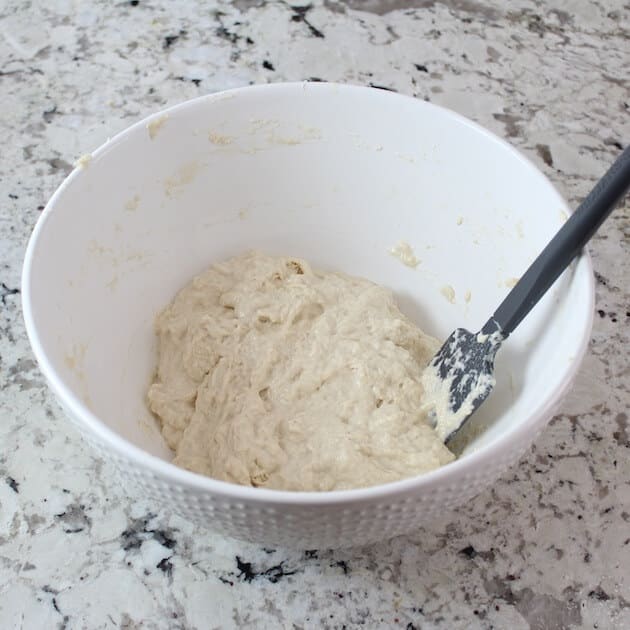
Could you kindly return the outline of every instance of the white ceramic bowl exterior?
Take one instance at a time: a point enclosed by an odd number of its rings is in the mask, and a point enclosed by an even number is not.
[[[443,339],[457,326],[479,328],[566,217],[566,203],[532,164],[495,136],[457,115],[424,102],[373,89],[327,84],[281,84],[247,88],[195,99],[137,124],[98,149],[88,163],[73,172],[51,199],[35,229],[27,251],[23,280],[24,310],[28,333],[39,364],[64,408],[89,441],[116,464],[125,485],[135,482],[145,493],[196,522],[232,536],[270,545],[310,548],[357,545],[404,533],[478,493],[521,455],[550,417],[577,369],[590,335],[593,294],[591,266],[584,256],[555,285],[498,354],[496,391],[476,416],[472,438],[459,461],[424,476],[373,488],[329,493],[293,493],[241,487],[205,478],[175,467],[144,401],[155,363],[154,316],[191,277],[214,262],[249,249],[304,257],[315,266],[363,276],[394,289],[402,309],[427,331]],[[408,242],[422,262],[413,270],[388,253],[400,239]],[[456,292],[453,304],[441,293],[447,285]]]

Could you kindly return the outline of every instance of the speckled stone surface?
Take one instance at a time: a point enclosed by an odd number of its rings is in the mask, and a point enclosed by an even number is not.
[[[20,306],[20,272],[26,241],[45,203],[78,158],[130,124],[163,107],[197,95],[256,82],[319,79],[377,85],[445,105],[487,126],[529,155],[574,205],[630,139],[630,7],[622,0],[518,0],[507,3],[478,0],[314,0],[310,5],[268,0],[199,3],[152,0],[84,2],[53,0],[44,3],[11,1],[0,6],[0,506],[0,628],[509,628],[513,629],[630,628],[630,431],[629,427],[630,201],[609,219],[591,246],[597,277],[597,308],[592,344],[572,394],[530,452],[492,488],[444,522],[377,546],[346,551],[294,552],[258,548],[204,532],[117,486],[108,463],[97,458],[69,425],[44,384],[26,340]]]

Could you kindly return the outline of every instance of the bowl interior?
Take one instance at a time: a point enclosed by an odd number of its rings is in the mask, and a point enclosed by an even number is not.
[[[393,289],[403,310],[425,330],[442,339],[459,325],[478,330],[566,217],[566,205],[548,181],[531,164],[502,141],[460,117],[426,103],[377,90],[321,84],[263,86],[205,97],[179,106],[134,126],[97,151],[87,165],[73,173],[48,204],[30,244],[25,278],[27,321],[38,359],[45,361],[56,377],[104,423],[132,443],[166,460],[172,458],[144,401],[155,363],[154,316],[190,278],[213,262],[252,248],[306,258],[317,267],[361,275]],[[583,259],[561,278],[504,346],[497,359],[497,389],[477,415],[466,440],[464,455],[504,437],[535,414],[564,382],[589,327],[591,295],[590,266]],[[408,241],[421,261],[415,270],[388,253],[400,240]],[[442,293],[445,286],[455,290],[453,303]]]

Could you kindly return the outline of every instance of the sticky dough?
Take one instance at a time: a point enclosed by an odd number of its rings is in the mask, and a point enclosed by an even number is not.
[[[234,483],[276,489],[318,491],[364,487],[410,477],[446,464],[454,458],[427,422],[423,409],[422,370],[440,345],[421,331],[400,312],[389,291],[368,281],[338,273],[314,271],[307,262],[296,258],[272,257],[253,252],[217,264],[193,279],[156,319],[160,355],[155,379],[147,394],[150,407],[160,420],[164,439],[175,452],[174,463],[192,471]]]

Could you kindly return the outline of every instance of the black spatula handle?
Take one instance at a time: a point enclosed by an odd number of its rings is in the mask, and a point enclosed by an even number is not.
[[[492,331],[498,325],[506,338],[513,331],[586,244],[623,196],[630,186],[630,145],[621,154],[580,205],[528,269],[498,308],[484,328]]]

